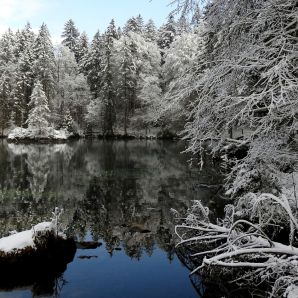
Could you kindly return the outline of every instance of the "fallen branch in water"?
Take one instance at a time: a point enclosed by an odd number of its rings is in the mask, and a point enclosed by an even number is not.
[[[250,193],[252,199],[250,208],[251,216],[251,220],[236,219],[237,213],[233,205],[227,205],[225,208],[225,218],[215,224],[209,222],[209,210],[202,205],[200,201],[195,201],[186,218],[183,224],[176,226],[175,231],[179,238],[179,242],[176,247],[187,247],[193,252],[190,257],[199,264],[191,273],[191,274],[215,267],[247,270],[246,274],[236,280],[253,284],[256,282],[265,282],[272,283],[272,288],[271,297],[278,295],[282,295],[286,292],[298,282],[298,248],[293,246],[294,235],[298,228],[297,218],[293,215],[289,202],[285,196],[277,197],[271,194],[263,194],[259,196]],[[283,225],[290,226],[289,244],[280,243],[272,240],[265,232],[266,227],[273,224],[277,226],[282,224],[277,222],[277,218],[282,220]],[[205,248],[202,251],[196,252],[200,246]],[[271,212],[278,212],[275,217]],[[252,220],[260,219],[257,223]]]

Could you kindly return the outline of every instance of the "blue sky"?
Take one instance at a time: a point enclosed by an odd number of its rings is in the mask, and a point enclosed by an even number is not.
[[[152,18],[157,25],[161,25],[165,20],[172,8],[168,6],[170,0],[134,0],[0,0],[0,35],[9,27],[13,29],[22,28],[28,19],[35,31],[38,30],[39,26],[44,22],[48,25],[51,34],[54,41],[58,41],[63,29],[64,24],[68,19],[72,18],[80,31],[86,31],[90,38],[94,35],[97,30],[104,31],[111,19],[114,18],[117,25],[122,26],[129,17],[134,16],[141,13],[145,20]]]

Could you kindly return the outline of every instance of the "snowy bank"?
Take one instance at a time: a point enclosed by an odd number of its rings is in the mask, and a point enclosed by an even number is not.
[[[46,140],[66,141],[71,135],[66,131],[64,130],[55,130],[55,129],[51,127],[45,128],[47,129],[29,128],[23,128],[17,127],[11,131],[8,136],[8,140],[11,141],[29,140],[33,141]]]
[[[32,229],[13,234],[9,236],[0,239],[0,277],[4,272],[18,270],[21,272],[28,266],[38,267],[42,264],[50,264],[51,267],[55,263],[60,265],[61,261],[64,264],[69,262],[69,259],[72,259],[76,249],[75,243],[72,238],[68,238],[62,233],[58,231],[57,224],[54,219],[53,221],[40,223],[32,227]]]
[[[30,230],[23,231],[0,239],[0,252],[8,254],[12,253],[16,254],[20,253],[25,249],[37,249],[37,244],[41,237],[55,233],[55,229],[52,222],[43,222],[35,226]]]
[[[52,222],[45,222],[35,225],[32,229],[20,232],[0,239],[0,289],[8,290],[9,289],[16,289],[26,287],[32,288],[34,290],[37,286],[41,288],[45,285],[54,284],[56,279],[60,277],[62,273],[66,270],[68,264],[73,260],[76,250],[75,241],[71,238],[67,238],[62,234],[57,232],[57,221],[53,220]]]

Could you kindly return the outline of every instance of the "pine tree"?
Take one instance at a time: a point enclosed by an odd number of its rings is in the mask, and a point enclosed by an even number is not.
[[[61,36],[63,38],[62,43],[64,45],[70,49],[71,51],[75,51],[77,42],[79,35],[80,35],[78,30],[75,25],[73,20],[71,19],[67,21],[64,27],[64,30]]]
[[[116,56],[117,60],[116,62],[119,69],[117,76],[117,96],[119,99],[119,113],[123,113],[123,122],[124,134],[127,135],[128,121],[128,117],[131,111],[130,108],[135,93],[135,82],[136,70],[134,62],[132,49],[131,46],[132,44],[130,36],[123,35],[117,44],[117,51]]]
[[[4,33],[0,41],[0,104],[1,128],[2,130],[8,126],[10,122],[13,110],[14,103],[12,93],[13,95],[13,89],[15,84],[16,72],[15,44],[15,37],[12,31],[9,28],[8,31]]]
[[[160,28],[159,31],[158,45],[162,50],[165,49],[169,48],[175,37],[177,33],[176,26],[176,24],[174,16],[171,14],[168,19],[167,23]]]
[[[35,35],[32,29],[30,24],[29,21],[21,31],[17,31],[16,35],[15,56],[18,58],[23,54],[25,50],[27,50],[32,47],[33,43],[34,43]]]
[[[102,68],[101,81],[101,90],[100,95],[102,99],[105,106],[104,116],[103,123],[103,134],[109,136],[114,134],[113,127],[116,120],[116,94],[114,85],[113,80],[114,68],[113,70],[114,64],[113,58],[114,52],[114,43],[117,37],[117,34],[115,26],[114,20],[112,20],[104,35],[104,42],[103,63],[104,67]]]
[[[43,87],[44,91],[49,100],[53,93],[55,84],[55,78],[56,70],[54,50],[47,27],[44,23],[41,27],[39,33],[33,45],[33,59],[34,63],[33,67],[34,77],[37,80],[39,80]]]
[[[16,79],[14,88],[13,92],[14,104],[14,119],[16,126],[23,126],[27,118],[29,110],[28,109],[28,104],[30,100],[31,92],[32,94],[34,76],[33,69],[33,45],[35,37],[33,32],[29,23],[27,23],[24,29],[20,31],[18,39],[16,43],[18,58],[16,73]]]
[[[156,41],[157,37],[157,30],[155,25],[152,19],[151,18],[145,26],[144,31],[144,35],[147,41],[152,41],[150,42]]]
[[[132,32],[140,34],[143,32],[143,20],[140,14],[137,18],[133,17],[128,20],[125,25],[123,30],[124,34],[129,34],[127,33]]]
[[[102,59],[103,61],[104,43],[104,38],[98,30],[93,39],[89,50],[82,58],[80,65],[80,71],[84,73],[87,78],[87,81],[90,87],[90,90],[93,94],[93,98],[97,98],[99,96],[100,88],[100,81],[101,73],[103,68],[103,64]]]
[[[88,52],[89,44],[88,40],[88,36],[87,36],[86,32],[82,32],[82,34],[80,35],[76,44],[75,51],[74,50],[76,60],[79,65],[80,65],[83,58]]]
[[[142,16],[141,15],[140,13],[136,18],[137,27],[137,31],[134,33],[137,33],[142,34],[144,29],[144,21]]]
[[[0,65],[11,63],[15,62],[15,37],[11,29],[8,29],[3,35],[1,38],[0,47]]]
[[[38,128],[39,135],[40,135],[45,132],[46,129],[49,128],[50,122],[50,110],[48,106],[48,100],[44,91],[42,85],[38,80],[35,85],[31,96],[31,100],[29,104],[30,110],[27,122],[29,130],[30,129],[37,130]]]

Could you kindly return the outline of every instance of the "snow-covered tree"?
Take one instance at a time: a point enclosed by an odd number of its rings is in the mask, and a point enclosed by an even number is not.
[[[82,34],[80,35],[76,44],[75,53],[75,57],[78,64],[80,65],[81,62],[83,58],[88,52],[89,44],[88,40],[88,36],[87,36],[86,32],[82,32]]]
[[[86,75],[89,86],[94,98],[97,98],[100,90],[100,75],[102,71],[103,63],[102,61],[103,57],[103,51],[104,51],[103,47],[104,39],[98,30],[93,39],[90,47],[88,52],[83,56],[79,66],[81,71]]]
[[[206,17],[206,34],[208,38],[206,56],[212,65],[205,73],[201,80],[197,81],[198,97],[196,106],[193,112],[193,121],[189,123],[187,127],[188,135],[194,143],[201,139],[223,140],[228,130],[235,127],[243,127],[250,128],[252,133],[245,137],[251,139],[260,138],[269,134],[289,136],[295,130],[296,122],[296,116],[292,111],[296,111],[296,102],[295,97],[297,85],[297,77],[294,71],[297,61],[294,54],[298,45],[292,40],[296,31],[291,27],[294,21],[295,5],[293,1],[284,2],[279,0],[275,0],[274,4],[267,2],[246,3],[246,6],[240,1],[229,2],[224,5],[222,1],[218,1],[207,10]],[[275,21],[280,18],[282,22]]]
[[[1,38],[0,49],[0,57],[1,65],[6,64],[10,62],[14,62],[15,60],[15,36],[11,29],[8,29],[3,35]]]
[[[132,32],[140,34],[143,32],[143,20],[140,14],[139,16],[130,18],[126,23],[124,27],[123,31],[126,35],[128,32]]]
[[[119,72],[115,75],[117,75],[117,91],[118,105],[117,109],[120,115],[123,114],[123,124],[124,134],[127,135],[127,132],[129,117],[131,110],[133,99],[135,95],[135,82],[136,70],[134,62],[133,51],[133,47],[131,39],[128,35],[124,35],[115,43],[116,53],[115,52],[116,65],[118,66]]]
[[[101,127],[102,133],[106,136],[112,136],[114,133],[114,126],[116,119],[116,87],[114,74],[116,73],[114,55],[115,47],[114,45],[117,40],[117,33],[114,20],[112,20],[104,34],[100,36],[99,32],[95,35],[89,52],[83,62],[85,71],[91,91],[93,94],[93,99],[90,103],[87,109],[88,111],[86,118],[90,124],[94,124],[94,119],[97,119],[97,127]],[[91,111],[91,107],[101,113],[97,114]]]
[[[202,73],[205,66],[204,64],[205,44],[203,36],[204,29],[203,25],[199,28],[197,28],[196,32],[184,33],[176,37],[170,48],[165,51],[164,58],[164,63],[162,73],[163,82],[162,83],[164,91],[161,107],[158,111],[159,116],[158,117],[161,123],[166,123],[168,127],[174,125],[176,129],[182,130],[191,110],[191,104],[197,99],[197,93],[195,87],[198,79]]]
[[[16,59],[14,54],[15,52],[15,37],[12,31],[10,29],[4,33],[0,40],[0,94],[1,118],[0,122],[2,131],[9,126],[10,122],[14,118],[12,113],[13,109],[14,103],[12,98],[13,88],[15,84],[16,72]]]
[[[31,100],[29,104],[30,108],[31,108],[29,114],[27,122],[28,124],[28,128],[31,130],[38,131],[38,134],[41,135],[49,128],[50,124],[50,110],[48,104],[48,100],[44,91],[43,90],[42,84],[38,81],[34,84],[34,88],[31,96]]]
[[[48,29],[46,25],[43,23],[36,38],[33,45],[33,63],[34,79],[39,80],[43,87],[43,89],[49,100],[53,93],[55,85],[56,68],[54,51]]]
[[[24,51],[29,50],[29,48],[31,48],[35,38],[35,34],[34,33],[29,22],[28,22],[22,30],[16,32],[15,43],[15,55],[17,59],[19,58]]]
[[[126,133],[128,122],[139,122],[139,125],[146,126],[145,123],[152,115],[146,117],[145,115],[149,107],[154,105],[157,106],[156,101],[161,95],[160,84],[159,80],[161,56],[157,44],[149,41],[139,34],[131,31],[125,35],[124,34],[116,45],[117,50],[116,55],[116,62],[120,71],[117,75],[118,89],[118,95],[120,100],[119,107],[124,113],[124,132]]]
[[[114,134],[113,127],[116,120],[116,92],[113,81],[113,75],[115,70],[115,66],[113,57],[114,45],[117,35],[114,20],[112,20],[104,35],[103,63],[102,68],[100,84],[101,82],[101,88],[99,97],[101,98],[103,102],[105,107],[103,123],[103,134],[108,136]]]
[[[287,150],[297,132],[297,92],[298,88],[297,63],[297,17],[298,9],[296,1],[284,1],[280,0],[264,1],[216,0],[206,5],[204,13],[205,30],[203,35],[205,42],[203,54],[203,67],[192,71],[193,79],[190,86],[196,93],[189,119],[185,129],[186,137],[189,141],[189,152],[200,153],[207,140],[213,151],[222,154],[232,148],[244,146],[246,152],[237,160],[225,155],[228,162],[232,169],[228,175],[227,194],[237,199],[236,206],[227,206],[228,215],[219,226],[207,223],[208,209],[195,206],[187,220],[190,224],[186,229],[194,227],[199,238],[195,238],[193,233],[191,239],[181,238],[182,244],[200,240],[207,244],[213,242],[215,238],[224,236],[225,232],[221,229],[227,229],[228,237],[215,248],[208,251],[207,256],[198,270],[215,266],[230,268],[251,268],[244,276],[247,282],[253,283],[265,281],[274,283],[272,297],[282,296],[284,291],[297,280],[297,273],[291,263],[292,251],[296,250],[293,236],[297,227],[296,198],[287,197],[283,193],[281,177],[293,169],[294,160]],[[272,230],[272,226],[289,227],[290,222],[290,238],[282,244],[274,243]],[[185,16],[199,1],[186,0],[178,2],[178,9]],[[233,139],[233,129],[243,129],[242,140]],[[265,191],[274,191],[279,196],[259,193]],[[258,242],[263,236],[266,240],[262,244]],[[282,251],[275,251],[276,247],[283,247]],[[282,268],[288,268],[286,274]],[[198,66],[202,60],[198,58]]]
[[[76,51],[76,46],[78,41],[78,37],[80,36],[79,32],[75,25],[74,21],[71,19],[65,23],[65,24],[63,32],[61,36],[63,38],[62,43],[64,45],[74,52]]]
[[[28,115],[28,105],[32,91],[33,87],[34,76],[33,65],[33,45],[35,36],[31,28],[29,23],[27,23],[24,29],[20,31],[18,40],[16,42],[16,46],[18,50],[18,54],[17,55],[18,59],[16,73],[16,80],[13,92],[14,110],[15,124],[18,126],[22,126],[24,125]]]
[[[174,17],[175,16],[171,14],[168,18],[167,22],[159,29],[158,43],[159,47],[163,50],[169,48],[175,37],[177,33],[177,29],[176,22]]]
[[[86,79],[83,74],[79,73],[79,67],[76,62],[74,54],[70,49],[62,45],[56,49],[57,80],[56,87],[56,92],[55,96],[53,100],[56,114],[60,116],[56,121],[61,124],[61,119],[63,119],[66,112],[69,110],[73,119],[78,126],[82,128],[84,125],[84,115],[86,111],[86,106],[89,102],[90,96],[91,96],[88,84]]]
[[[149,41],[152,42],[156,41],[157,37],[157,29],[155,25],[153,20],[151,19],[150,19],[145,26],[144,30],[144,34],[145,38]]]

